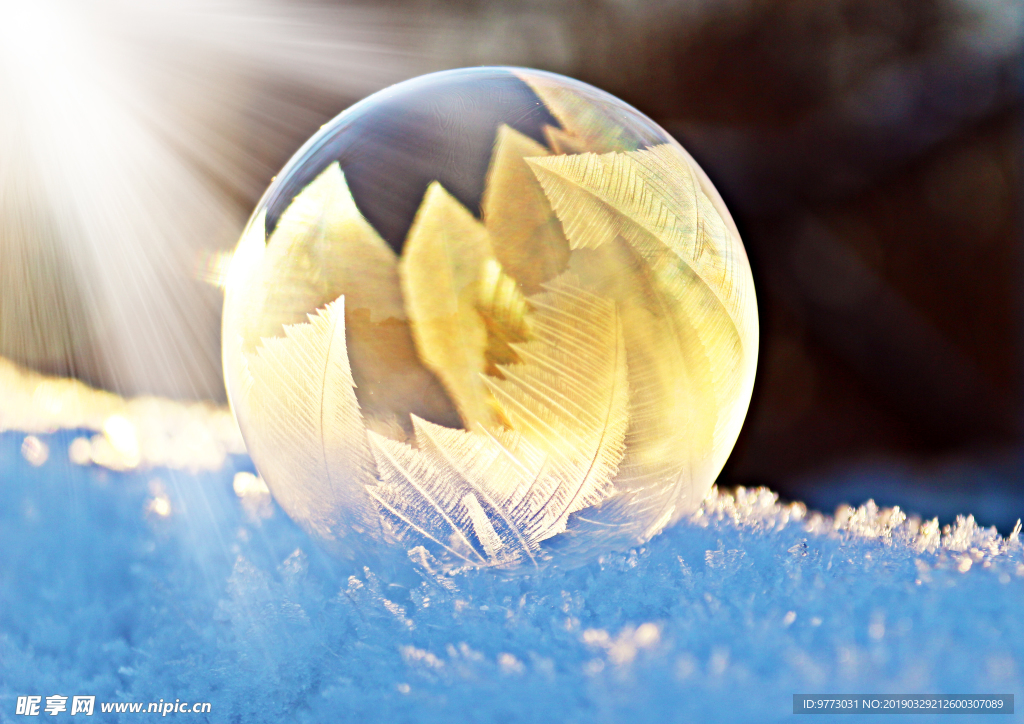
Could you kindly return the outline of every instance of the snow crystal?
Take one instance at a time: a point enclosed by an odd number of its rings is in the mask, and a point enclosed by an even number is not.
[[[18,695],[95,695],[98,701],[210,701],[211,713],[190,718],[217,722],[434,721],[790,721],[793,693],[1019,693],[1024,675],[1024,560],[1019,527],[1007,538],[965,516],[946,526],[871,503],[825,515],[779,501],[769,490],[713,491],[698,513],[637,549],[602,555],[583,567],[507,577],[484,569],[444,575],[424,549],[415,549],[399,560],[340,562],[326,557],[273,503],[246,456],[232,455],[218,471],[187,472],[168,468],[117,470],[72,464],[66,452],[82,430],[46,434],[2,433],[0,442],[0,721],[14,721]],[[41,445],[52,452],[38,467],[32,462]]]

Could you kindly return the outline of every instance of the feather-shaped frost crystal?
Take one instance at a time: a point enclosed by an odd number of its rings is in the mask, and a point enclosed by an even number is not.
[[[280,506],[314,537],[340,556],[428,553],[447,567],[483,566],[522,570],[552,562],[570,566],[608,548],[636,545],[699,507],[732,450],[749,403],[758,348],[757,311],[749,265],[733,221],[711,183],[682,147],[642,114],[597,89],[560,76],[521,69],[481,68],[432,74],[382,91],[330,121],[287,165],[263,198],[239,244],[227,281],[222,352],[229,395],[252,458]]]

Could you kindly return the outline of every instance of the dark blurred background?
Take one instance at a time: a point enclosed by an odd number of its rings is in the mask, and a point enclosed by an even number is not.
[[[761,357],[751,413],[720,485],[765,485],[821,509],[873,499],[946,521],[960,511],[1007,531],[1024,512],[1024,347],[1021,162],[1024,7],[1016,0],[612,0],[530,2],[393,0],[370,6],[336,2],[86,3],[79,6],[48,0],[43,14],[15,16],[3,60],[4,167],[0,175],[0,355],[43,371],[75,375],[118,392],[223,399],[218,350],[219,292],[207,283],[273,175],[321,124],[377,88],[424,72],[467,65],[516,64],[564,73],[616,94],[657,121],[686,146],[717,185],[735,217],[752,263],[761,314]],[[81,171],[112,157],[104,174]],[[103,216],[96,199],[119,199]],[[94,63],[82,65],[82,53],[99,48]],[[48,54],[43,71],[31,54]]]

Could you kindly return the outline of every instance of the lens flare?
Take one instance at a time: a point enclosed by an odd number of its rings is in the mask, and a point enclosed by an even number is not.
[[[425,61],[410,46],[409,38],[423,24],[414,14],[396,20],[377,8],[325,7],[320,3],[235,0],[224,3],[37,0],[5,4],[0,30],[0,298],[0,355],[44,372],[75,376],[120,393],[218,399],[224,395],[217,352],[221,294],[203,282],[219,282],[217,258],[236,238],[249,207],[275,166],[292,151],[295,134],[305,135],[316,117],[300,100],[272,89],[299,87],[334,98],[358,97],[409,75]]]

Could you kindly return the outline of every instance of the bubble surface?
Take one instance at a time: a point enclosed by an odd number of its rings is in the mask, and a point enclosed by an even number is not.
[[[223,355],[229,398],[252,458],[279,505],[327,548],[347,558],[387,549],[445,566],[530,567],[556,561],[569,566],[603,550],[636,545],[700,506],[732,449],[750,401],[757,355],[758,321],[750,267],[733,221],[710,181],[681,146],[644,115],[608,94],[566,77],[518,68],[477,68],[431,74],[390,87],[351,107],[322,128],[291,160],[261,200],[236,250],[226,284]]]

